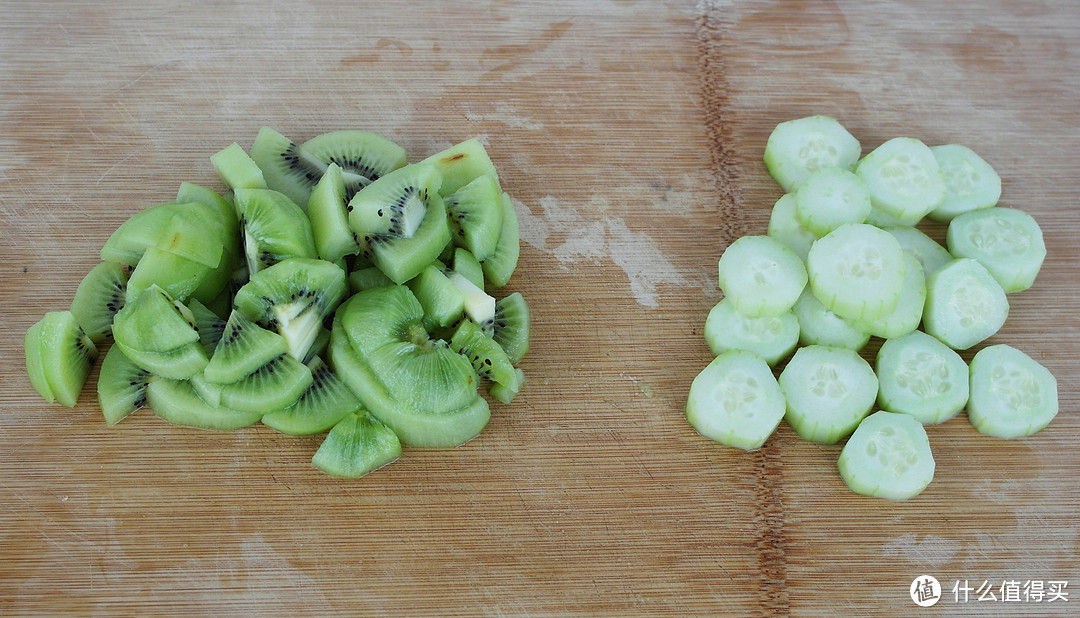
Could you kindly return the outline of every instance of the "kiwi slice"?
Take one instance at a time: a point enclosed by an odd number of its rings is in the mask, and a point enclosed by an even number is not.
[[[65,407],[74,407],[91,368],[98,355],[98,349],[80,326],[71,311],[53,311],[45,314],[41,320],[29,329],[24,337],[27,370],[33,387],[48,402],[58,402]]]
[[[372,266],[351,271],[348,276],[348,284],[350,293],[354,293],[361,290],[373,287],[378,287],[390,285],[394,285],[394,282],[390,279],[377,267]]]
[[[313,383],[312,371],[305,365],[288,355],[283,353],[239,380],[222,386],[220,393],[220,402],[222,406],[239,411],[250,412],[259,412],[260,416],[268,410],[279,410],[294,404],[299,398]]]
[[[100,251],[102,261],[113,261],[132,266],[136,265],[148,247],[159,247],[181,255],[198,255],[203,251],[208,252],[197,261],[214,266],[221,257],[224,244],[228,241],[228,229],[222,222],[222,215],[215,207],[199,202],[168,202],[149,207],[132,215],[111,234]]]
[[[346,274],[340,267],[324,260],[305,258],[288,258],[254,274],[234,297],[235,308],[249,319],[268,329],[278,332],[286,341],[289,355],[298,360],[305,358],[318,334],[324,320],[340,302],[347,290]]]
[[[199,341],[208,357],[212,355],[221,338],[226,324],[226,320],[221,319],[218,314],[197,300],[190,300],[187,305],[193,319],[194,326],[199,336]]]
[[[428,265],[437,259],[451,240],[450,230],[443,201],[438,195],[430,195],[427,210],[423,220],[413,236],[408,238],[385,235],[369,235],[365,239],[370,248],[373,262],[381,270],[395,283],[402,284],[416,276]]]
[[[434,166],[422,164],[413,164],[394,170],[363,188],[348,202],[348,215],[350,226],[361,237],[372,235],[385,235],[396,237],[411,238],[416,232],[430,207],[429,203],[432,196],[436,196],[442,179]]]
[[[98,401],[107,424],[113,425],[137,410],[147,405],[146,387],[155,379],[151,373],[140,367],[125,356],[120,348],[114,345],[108,349],[102,360],[97,385]]]
[[[331,428],[343,418],[361,409],[361,404],[358,398],[321,358],[316,355],[307,365],[311,372],[313,380],[311,385],[294,404],[281,410],[265,414],[262,419],[262,424],[289,435],[311,435],[323,432]]]
[[[361,252],[360,240],[349,224],[345,195],[345,186],[341,168],[332,162],[312,191],[308,202],[307,213],[311,224],[314,241],[319,258],[329,261],[337,261],[347,255],[357,254]]]
[[[497,342],[482,331],[481,327],[470,320],[463,320],[453,335],[449,344],[452,349],[468,358],[478,375],[502,386],[501,390],[496,391],[493,395],[499,394],[501,402],[509,404],[521,388],[523,374],[517,372],[507,354]]]
[[[233,383],[252,373],[274,359],[288,351],[288,346],[283,337],[275,332],[264,329],[248,319],[243,313],[234,310],[227,321],[220,339],[203,372],[204,377],[209,381],[221,384]]]
[[[210,156],[211,162],[225,183],[234,190],[239,189],[266,189],[267,185],[262,171],[256,163],[240,145],[235,143]]]
[[[312,458],[312,465],[333,477],[357,478],[399,459],[402,453],[401,443],[396,434],[389,428],[366,412],[348,413],[334,425]]]
[[[426,267],[419,275],[406,283],[423,309],[423,324],[427,330],[451,325],[461,317],[465,308],[466,294],[451,281],[443,264],[437,261]]]
[[[486,293],[482,288],[478,287],[462,274],[455,272],[450,272],[447,280],[463,294],[463,311],[472,320],[483,327],[487,331],[491,330],[495,314],[495,299]]]
[[[501,202],[502,194],[496,178],[488,174],[484,174],[473,180],[445,198],[445,202],[455,243],[467,249],[479,260],[487,260],[494,255],[502,229],[503,209]]]
[[[251,147],[250,156],[262,170],[267,188],[283,193],[299,206],[306,207],[312,189],[321,177],[326,168],[326,163],[302,151],[299,145],[270,127],[261,127]]]
[[[95,344],[101,344],[111,333],[113,317],[125,303],[128,275],[126,270],[121,264],[114,262],[101,262],[92,268],[79,284],[72,301],[70,310],[81,327]]]
[[[476,138],[470,138],[431,156],[420,162],[434,165],[438,170],[442,178],[440,190],[441,195],[447,196],[455,192],[480,176],[489,175],[496,179],[498,178],[496,169],[483,145]]]
[[[485,285],[485,280],[483,270],[481,264],[471,252],[464,248],[456,247],[452,254],[452,269],[462,275],[480,289],[484,289]]]
[[[305,212],[294,202],[282,193],[267,189],[239,189],[234,191],[235,203],[239,218],[239,225],[249,276],[288,257],[316,258],[317,254],[310,222]]]
[[[176,203],[199,203],[213,208],[217,213],[217,219],[222,225],[226,249],[235,248],[238,223],[235,210],[232,204],[221,195],[209,188],[189,182],[182,182],[179,187],[176,198]]]
[[[478,378],[469,360],[452,350],[445,341],[430,338],[422,325],[423,309],[410,290],[403,285],[368,289],[355,294],[339,310],[333,324],[329,351],[333,366],[372,414],[395,432],[405,445],[444,448],[458,445],[477,435],[487,423],[490,413],[485,400],[478,393]]]
[[[146,388],[147,401],[156,415],[170,423],[178,425],[218,431],[226,431],[251,426],[258,422],[263,413],[256,411],[240,411],[208,403],[201,398],[189,381],[159,378],[150,382]]]
[[[144,369],[162,377],[178,379],[186,379],[203,370],[209,360],[200,342],[193,315],[187,307],[175,300],[164,290],[156,285],[151,285],[133,302],[128,303],[116,314],[113,325],[114,340],[128,358]]]
[[[493,255],[481,263],[487,281],[496,287],[501,287],[507,284],[516,268],[520,251],[519,222],[511,200],[508,194],[502,192],[500,202],[504,214],[502,222],[502,227],[495,251]]]
[[[205,283],[211,271],[208,267],[176,254],[153,247],[146,250],[130,275],[125,290],[125,303],[131,303],[146,289],[151,286],[156,286],[161,288],[174,298],[184,301],[198,293],[199,301],[209,301],[224,289],[224,281],[212,281]]]
[[[492,326],[492,337],[504,350],[512,363],[516,366],[529,350],[531,316],[529,308],[523,296],[517,291],[496,301],[494,318]]]

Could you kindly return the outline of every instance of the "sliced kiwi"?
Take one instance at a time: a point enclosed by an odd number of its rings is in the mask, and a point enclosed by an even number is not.
[[[204,377],[209,381],[221,384],[233,383],[252,373],[272,360],[288,351],[288,346],[284,338],[276,332],[264,329],[251,321],[241,311],[233,311],[225,325],[223,333],[210,359],[203,372]]]
[[[422,325],[423,309],[407,286],[365,289],[352,297],[339,310],[333,326],[340,334],[331,333],[330,356],[335,368],[374,416],[394,430],[406,445],[448,448],[462,443],[480,433],[491,413],[477,391],[478,377],[467,359],[451,350],[445,341],[430,338]]]
[[[407,285],[423,308],[423,324],[427,330],[449,326],[459,319],[464,311],[466,298],[465,293],[451,281],[443,264],[437,261],[427,267],[418,275],[407,283]]]
[[[216,405],[209,404],[200,397],[188,380],[163,379],[159,378],[152,381],[146,388],[147,401],[155,414],[170,423],[178,425],[210,430],[225,431],[251,426],[258,422],[262,414],[258,411],[239,411]]]
[[[357,413],[350,413],[336,423],[321,444],[312,459],[312,465],[332,476],[351,478],[357,478],[399,459],[402,453],[401,442],[392,430],[362,410]]]
[[[98,401],[107,424],[113,425],[137,410],[147,405],[146,387],[155,379],[151,373],[140,367],[125,356],[120,348],[114,345],[108,349],[102,360],[97,385]]]
[[[329,261],[336,261],[348,255],[361,253],[360,240],[349,224],[345,195],[345,186],[341,168],[332,162],[312,191],[308,202],[307,213],[311,224],[314,242],[320,258]]]
[[[235,143],[210,156],[211,162],[225,183],[234,190],[239,189],[266,189],[267,185],[263,173],[257,164],[239,144]]]
[[[482,288],[478,287],[462,274],[452,271],[448,276],[448,281],[462,293],[464,313],[472,320],[483,327],[486,331],[490,332],[495,314],[495,299],[486,293]]]
[[[437,195],[430,195],[427,210],[423,220],[413,236],[408,238],[385,235],[369,235],[365,239],[371,249],[373,263],[396,283],[404,283],[417,275],[428,265],[438,258],[450,241],[451,236],[443,200]]]
[[[313,382],[312,372],[308,367],[286,354],[281,354],[253,372],[237,381],[221,386],[220,401],[223,406],[240,411],[264,413],[269,410],[279,410],[294,404]]]
[[[502,227],[495,252],[491,257],[481,262],[486,280],[496,287],[501,287],[507,284],[517,265],[520,250],[519,221],[509,195],[502,193],[500,201],[504,214],[502,222]]]
[[[394,285],[394,282],[375,266],[354,270],[348,274],[348,278],[349,292],[353,293],[367,288]]]
[[[209,360],[200,342],[193,315],[187,307],[175,300],[163,289],[152,284],[133,302],[128,303],[116,314],[113,325],[114,344],[121,348],[125,355],[142,368],[158,376],[177,379],[186,379],[202,370]]]
[[[321,358],[316,356],[307,365],[312,374],[313,380],[311,385],[292,406],[265,414],[262,419],[263,424],[283,433],[291,435],[311,435],[323,432],[332,427],[343,418],[361,409],[361,404],[358,398]]]
[[[346,200],[351,199],[354,194],[362,188],[390,172],[406,165],[406,152],[401,146],[381,135],[372,132],[357,130],[344,130],[321,134],[303,143],[302,150],[326,164],[334,163],[342,168],[346,186]]]
[[[492,326],[492,337],[504,350],[512,363],[516,365],[528,353],[530,338],[530,326],[531,316],[529,308],[523,296],[517,291],[496,301],[494,318]]]
[[[323,320],[329,316],[345,295],[347,288],[345,272],[337,265],[323,260],[304,258],[289,258],[281,261],[253,275],[247,284],[237,291],[234,301],[235,307],[249,319],[281,335],[288,345],[288,354],[298,360],[304,359],[319,333]]]
[[[176,203],[200,203],[211,207],[217,212],[219,221],[222,225],[225,238],[230,239],[225,242],[225,249],[235,248],[238,228],[238,222],[234,206],[221,195],[209,188],[189,182],[182,182],[179,187],[176,199]]]
[[[199,202],[168,202],[155,205],[134,214],[116,229],[105,242],[100,252],[102,261],[113,261],[133,266],[137,264],[146,249],[150,247],[171,246],[173,252],[190,253],[200,251],[199,246],[210,247],[209,252],[217,254],[202,261],[216,262],[221,256],[221,249],[214,246],[216,240],[224,245],[227,240],[229,230],[222,222],[222,216],[218,208]],[[197,236],[190,239],[192,247],[188,248],[179,241],[180,228],[187,230],[182,236]]]
[[[431,197],[437,196],[441,178],[434,165],[414,164],[394,170],[363,188],[348,203],[348,215],[350,226],[360,237],[375,235],[410,238],[416,233],[428,210]]]
[[[310,222],[305,212],[294,202],[282,193],[267,189],[239,189],[234,192],[235,204],[239,217],[239,224],[249,276],[286,258],[295,257],[316,258],[317,254]]]
[[[485,174],[473,180],[445,198],[445,202],[455,243],[467,249],[479,260],[487,260],[494,255],[502,229],[502,221],[504,214],[501,199],[502,194],[497,180],[493,175]]]
[[[484,289],[485,285],[485,281],[483,269],[480,263],[472,253],[466,249],[459,247],[454,249],[452,256],[452,269],[462,275],[480,289]]]
[[[434,165],[438,170],[442,178],[440,193],[444,196],[448,196],[475,179],[484,175],[489,175],[497,179],[497,172],[484,146],[476,138],[470,138],[423,160],[422,163],[428,163]]]
[[[196,296],[197,290],[200,301],[209,301],[224,288],[223,282],[212,281],[204,284],[211,272],[210,268],[179,255],[153,247],[146,250],[130,275],[125,290],[125,303],[131,303],[146,289],[151,286],[157,286],[168,292],[170,296],[183,301]]]
[[[261,127],[251,147],[250,156],[263,172],[267,188],[283,193],[299,206],[306,207],[312,189],[321,177],[326,168],[326,163],[302,151],[299,145],[270,127]]]
[[[124,306],[128,274],[121,264],[114,262],[101,262],[92,268],[79,284],[72,301],[70,310],[82,328],[95,344],[100,344],[111,334],[113,317]]]
[[[468,358],[478,375],[502,386],[502,390],[496,391],[502,398],[503,403],[509,403],[520,390],[522,385],[521,379],[523,375],[516,370],[506,353],[496,341],[483,332],[479,325],[470,320],[463,320],[454,333],[450,343],[451,348]]]
[[[199,336],[199,341],[208,357],[212,355],[222,336],[226,323],[219,315],[197,300],[191,300],[186,304],[192,316],[195,328]]]
[[[56,401],[67,407],[74,407],[91,368],[98,355],[98,349],[80,326],[71,311],[54,311],[46,313],[40,321],[29,329],[24,337],[27,367],[32,386],[49,402]]]

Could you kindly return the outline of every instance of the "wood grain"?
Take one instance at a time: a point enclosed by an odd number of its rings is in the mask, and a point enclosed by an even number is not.
[[[1074,160],[1080,145],[1080,6],[1072,2],[605,2],[363,3],[330,2],[170,4],[152,1],[138,4],[6,2],[0,42],[0,290],[8,304],[0,328],[0,356],[12,369],[0,376],[0,614],[631,615],[894,615],[912,612],[907,586],[921,573],[934,574],[947,590],[939,606],[954,615],[1066,614],[1074,603],[953,602],[953,583],[1063,580],[1080,589],[1077,420],[1079,179]],[[413,161],[470,135],[483,138],[522,217],[522,260],[507,291],[522,291],[535,311],[533,347],[523,364],[529,385],[512,407],[499,408],[483,436],[454,451],[408,450],[399,462],[357,481],[330,480],[309,465],[319,438],[290,438],[263,427],[221,434],[169,426],[144,411],[108,429],[95,408],[92,382],[74,411],[42,404],[22,372],[22,334],[44,311],[63,309],[109,233],[132,212],[171,198],[182,180],[220,187],[207,156],[235,140],[247,148],[262,124],[300,140],[341,127],[375,130],[404,145]],[[1048,429],[1029,439],[1007,442],[978,435],[962,416],[930,429],[938,474],[922,496],[898,505],[849,493],[834,470],[838,448],[806,444],[783,424],[763,449],[749,454],[726,449],[695,434],[681,415],[688,385],[711,357],[702,337],[703,318],[718,299],[714,261],[738,235],[763,232],[778,191],[759,159],[774,124],[813,112],[835,115],[869,148],[897,135],[970,145],[1004,178],[1003,204],[1028,210],[1043,227],[1050,255],[1033,289],[1010,296],[1011,318],[993,341],[1015,344],[1048,366],[1059,379],[1061,413]]]

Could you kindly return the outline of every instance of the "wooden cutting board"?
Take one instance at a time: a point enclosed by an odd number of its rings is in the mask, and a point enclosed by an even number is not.
[[[0,614],[631,615],[915,615],[909,586],[918,575],[934,575],[944,590],[936,610],[959,615],[1064,615],[1080,601],[1080,469],[1077,354],[1080,112],[1080,4],[1073,2],[612,2],[358,3],[316,1],[176,4],[152,0],[138,4],[6,2],[0,34],[0,286],[5,303],[0,352],[9,369],[0,378]],[[248,147],[262,124],[300,140],[343,127],[375,130],[404,145],[414,160],[472,135],[485,141],[521,216],[522,261],[507,291],[522,291],[534,310],[533,349],[523,363],[529,384],[512,407],[499,407],[482,436],[453,451],[408,450],[398,462],[360,480],[333,480],[309,466],[319,438],[289,438],[262,427],[221,434],[170,426],[144,411],[109,429],[96,411],[92,382],[74,411],[42,403],[23,374],[22,335],[45,311],[63,309],[109,233],[134,211],[171,198],[182,180],[221,187],[207,156],[234,141]],[[839,447],[805,444],[785,425],[756,453],[727,449],[696,434],[682,416],[689,382],[711,358],[701,334],[706,314],[717,299],[715,259],[739,235],[763,233],[778,190],[760,162],[768,132],[780,121],[820,113],[838,117],[868,150],[895,135],[966,144],[992,163],[1004,180],[1003,205],[1026,209],[1041,223],[1050,255],[1033,289],[1010,296],[1011,316],[994,341],[1017,345],[1051,369],[1059,380],[1061,413],[1049,428],[1028,440],[1004,441],[981,436],[961,416],[929,430],[938,473],[927,491],[905,504],[866,498],[848,492],[834,469]]]

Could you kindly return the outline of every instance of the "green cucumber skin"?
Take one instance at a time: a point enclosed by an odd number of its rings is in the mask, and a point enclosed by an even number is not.
[[[913,416],[884,411],[878,411],[863,420],[844,446],[838,459],[837,466],[841,476],[849,488],[856,493],[872,497],[898,501],[908,500],[920,494],[932,481],[936,466],[925,429]]]

